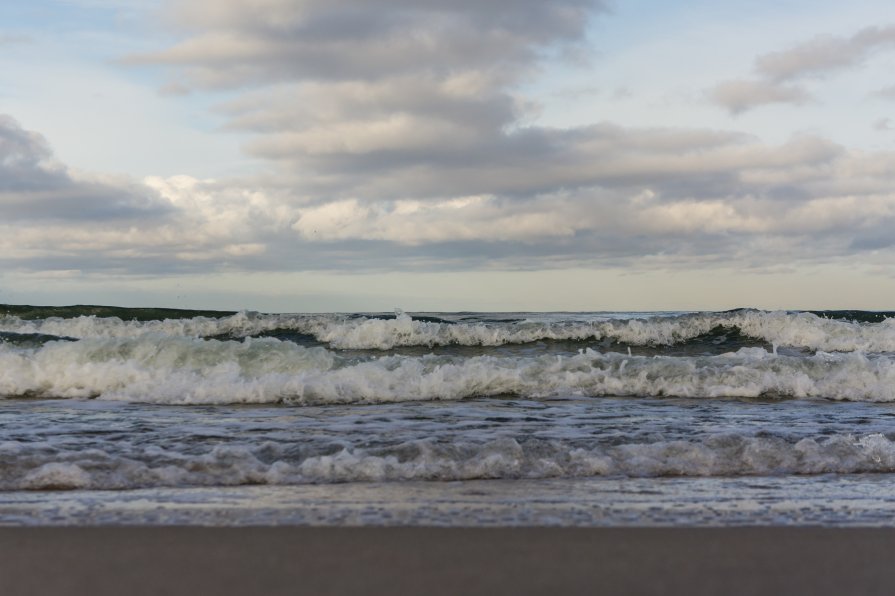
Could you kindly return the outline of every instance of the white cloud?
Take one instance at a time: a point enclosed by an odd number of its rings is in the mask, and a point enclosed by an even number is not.
[[[505,208],[494,196],[472,196],[440,201],[420,201],[406,200],[367,204],[354,200],[339,201],[299,210],[299,219],[292,227],[309,241],[368,240],[382,240],[411,246],[432,243],[459,242],[474,240],[488,242],[515,241],[527,243],[536,243],[550,237],[573,236],[577,229],[586,228],[563,213],[550,209],[556,205],[550,200],[537,201],[521,209]]]

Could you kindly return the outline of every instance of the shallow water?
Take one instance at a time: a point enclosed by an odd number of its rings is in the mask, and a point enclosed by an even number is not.
[[[291,406],[175,406],[75,400],[6,400],[0,404],[0,489],[109,489],[257,484],[297,484],[362,481],[457,480],[497,478],[520,479],[602,476],[612,477],[713,476],[895,472],[895,404],[792,400],[774,401],[721,399],[579,398],[539,400],[493,398],[454,402],[406,402],[369,405]]]
[[[16,492],[0,493],[0,526],[151,525],[251,526],[256,525],[422,526],[485,527],[542,526],[608,527],[617,526],[682,526],[705,527],[736,526],[784,526],[895,527],[895,476],[873,474],[813,477],[552,479],[546,480],[482,480],[451,482],[356,483],[290,486],[252,486],[172,489],[162,488],[120,491]]]

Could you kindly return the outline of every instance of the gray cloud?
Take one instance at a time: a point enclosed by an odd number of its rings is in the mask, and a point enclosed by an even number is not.
[[[518,130],[526,117],[538,108],[514,96],[514,86],[535,71],[544,53],[560,51],[583,42],[589,16],[606,9],[602,0],[563,0],[548,3],[532,0],[483,2],[443,0],[321,1],[269,0],[261,12],[245,1],[223,0],[210,5],[197,0],[173,4],[172,18],[190,33],[184,41],[166,50],[130,58],[134,62],[148,62],[173,66],[181,87],[256,87],[222,108],[233,128],[256,133],[247,151],[280,164],[284,177],[301,179],[300,194],[313,201],[316,197],[345,195],[375,174],[376,180],[362,186],[380,196],[394,197],[406,190],[385,188],[389,176],[413,175],[418,192],[443,196],[446,189],[433,190],[443,172],[526,161],[562,150],[562,134],[534,129]]]
[[[888,87],[876,91],[871,95],[884,99],[895,100],[895,85]]]
[[[280,173],[267,184],[285,192],[280,207],[292,210],[288,226],[267,246],[266,258],[295,251],[314,255],[301,266],[357,266],[357,256],[371,254],[384,261],[471,264],[493,258],[519,264],[535,256],[553,264],[592,259],[617,262],[660,254],[699,256],[707,251],[722,260],[742,251],[765,254],[763,247],[786,245],[805,258],[818,237],[829,236],[824,252],[850,249],[849,227],[822,218],[817,211],[828,199],[887,196],[886,168],[867,158],[854,158],[842,147],[816,137],[797,138],[780,146],[767,146],[741,134],[710,130],[628,129],[608,123],[558,130],[524,124],[537,108],[514,94],[514,85],[537,70],[542,54],[583,41],[587,17],[604,9],[602,2],[468,2],[385,0],[379,2],[271,0],[261,12],[238,0],[208,4],[196,1],[176,4],[172,17],[187,31],[184,41],[168,49],[133,60],[169,65],[182,86],[240,88],[245,90],[221,108],[231,127],[255,135],[246,150],[277,165]],[[809,95],[785,80],[822,70],[820,43],[758,60],[762,81],[729,84],[716,89],[716,99],[738,112],[769,102],[805,102]],[[852,62],[881,44],[888,30],[865,31],[848,40]],[[849,214],[885,211],[876,199]]]
[[[725,108],[735,115],[762,105],[777,103],[801,104],[811,99],[808,92],[792,83],[810,76],[820,76],[857,65],[874,52],[886,49],[895,49],[895,25],[883,27],[867,27],[848,37],[820,36],[785,50],[759,55],[755,61],[755,69],[758,79],[749,80],[743,79],[723,82],[709,91],[709,97],[717,104]],[[886,95],[884,89],[879,95]]]
[[[25,130],[9,116],[0,115],[0,213],[5,221],[26,220],[106,220],[160,216],[166,209],[156,196],[144,189],[126,185],[116,185],[83,177],[77,178],[66,168],[54,160],[48,142],[39,134]]]
[[[445,74],[458,70],[482,68],[501,76],[513,75],[518,68],[527,66],[541,48],[560,43],[567,45],[580,41],[590,12],[604,9],[602,0],[562,0],[547,3],[536,0],[498,0],[487,2],[439,0],[381,0],[374,2],[357,0],[323,1],[267,0],[263,10],[244,0],[222,0],[212,3],[191,0],[172,4],[172,19],[196,35],[164,51],[130,57],[129,62],[170,64],[183,67],[189,84],[212,87],[236,87],[249,83],[278,82],[285,80],[371,80],[412,71]]]
[[[441,200],[472,195],[493,195],[523,200],[562,190],[639,187],[662,184],[664,197],[708,197],[768,190],[739,188],[744,173],[784,171],[800,158],[806,170],[840,152],[821,140],[801,140],[780,148],[758,146],[741,135],[716,131],[623,129],[608,123],[568,129],[552,129],[524,124],[538,108],[515,95],[514,84],[537,69],[541,54],[583,39],[588,16],[604,9],[603,3],[583,1],[495,3],[392,0],[379,2],[270,0],[260,12],[243,1],[229,0],[209,5],[196,1],[176,4],[172,16],[188,31],[186,39],[171,48],[138,59],[171,65],[185,86],[222,85],[250,87],[221,108],[232,128],[254,134],[246,150],[279,166],[279,179],[274,184],[291,188],[293,205],[343,201]],[[784,91],[753,85],[721,90],[734,109],[742,110],[765,101],[804,101],[798,90]],[[768,186],[787,197],[805,193],[790,181]],[[330,53],[322,63],[312,51]]]
[[[822,36],[788,49],[759,56],[756,60],[756,69],[759,74],[771,80],[780,82],[789,81],[809,75],[820,75],[853,66],[859,63],[874,51],[882,49],[895,49],[895,24],[884,27],[869,27],[861,30],[849,37]]]
[[[550,132],[530,161],[447,168],[417,178],[416,168],[396,168],[390,176],[373,181],[390,191],[361,198],[334,190],[304,200],[293,185],[252,187],[232,181],[203,181],[184,176],[131,183],[137,195],[152,196],[162,207],[158,216],[69,221],[60,218],[0,220],[0,261],[11,267],[143,275],[238,270],[264,271],[405,269],[450,270],[497,266],[522,269],[573,266],[683,267],[739,264],[758,267],[786,260],[817,261],[888,249],[887,238],[895,221],[895,196],[889,186],[895,171],[895,154],[854,154],[823,139],[807,137],[771,147],[743,135],[695,130],[641,130],[602,125],[585,129]],[[9,126],[19,141],[31,139],[44,161],[51,153],[39,136]],[[571,147],[568,160],[543,161],[555,146]],[[424,198],[394,190],[414,183],[433,192]],[[465,194],[468,189],[500,188],[502,192]],[[34,192],[22,188],[12,195],[29,198]]]
[[[0,175],[0,191],[19,190],[29,187],[57,186],[65,182],[66,176],[60,167],[51,163],[52,152],[44,138],[35,133],[24,130],[10,116],[0,115]]]
[[[23,128],[9,116],[0,116],[0,261],[10,266],[40,269],[75,269],[85,271],[111,271],[131,274],[199,270],[211,262],[224,267],[235,261],[247,262],[267,250],[260,240],[275,237],[277,228],[287,228],[292,219],[272,194],[261,198],[251,187],[234,189],[189,178],[130,180],[125,178],[101,177],[73,171],[54,159],[49,144],[41,135]]]
[[[285,143],[277,145],[278,135],[264,137],[265,149],[277,148],[280,152],[266,154],[293,165],[298,173],[293,183],[317,197],[358,197],[369,200],[410,198],[427,199],[483,194],[493,194],[522,199],[546,193],[596,186],[607,188],[637,188],[647,185],[661,185],[669,196],[705,197],[738,190],[738,179],[751,172],[787,171],[797,164],[807,166],[832,160],[842,149],[820,139],[799,139],[780,147],[763,147],[742,134],[705,130],[629,129],[607,123],[573,129],[526,128],[453,145],[434,136],[429,145],[417,137],[418,147],[331,147],[325,152],[311,153]]]
[[[809,94],[804,90],[796,86],[784,85],[775,82],[759,80],[735,80],[721,83],[710,91],[710,97],[715,103],[724,107],[734,114],[739,114],[756,107],[775,103],[802,104],[810,100]]]
[[[32,40],[29,36],[20,34],[8,33],[0,33],[0,47],[31,43]]]

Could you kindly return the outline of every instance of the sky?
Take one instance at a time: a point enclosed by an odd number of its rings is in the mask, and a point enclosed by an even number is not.
[[[349,311],[714,310],[734,307],[895,309],[895,24],[889,1],[826,1],[490,0],[12,0],[0,4],[0,303],[59,304],[80,303],[297,312]]]

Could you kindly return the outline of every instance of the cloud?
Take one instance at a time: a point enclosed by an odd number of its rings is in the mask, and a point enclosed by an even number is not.
[[[421,201],[405,200],[367,204],[352,200],[337,201],[298,210],[298,220],[291,226],[306,239],[312,241],[330,242],[344,240],[381,240],[413,246],[437,243],[474,241],[538,243],[545,238],[573,236],[580,227],[562,213],[553,211],[554,201],[542,200],[524,210],[505,207],[500,200],[492,196],[472,196],[440,201]]]
[[[710,97],[715,103],[724,107],[734,114],[739,114],[756,107],[774,103],[803,104],[810,100],[809,94],[801,88],[794,86],[782,85],[778,83],[760,80],[736,80],[721,83],[711,90]]]
[[[187,31],[187,38],[167,49],[130,58],[130,62],[169,65],[178,88],[230,88],[242,91],[222,109],[231,128],[255,134],[247,149],[251,154],[278,163],[283,176],[301,181],[297,193],[312,201],[323,194],[335,198],[350,198],[355,189],[394,199],[407,190],[386,187],[410,176],[421,194],[444,196],[433,188],[444,172],[483,167],[490,162],[529,160],[538,153],[555,151],[544,144],[562,140],[559,133],[517,130],[538,107],[516,95],[515,86],[534,74],[544,58],[584,43],[590,17],[605,10],[602,0],[563,0],[547,3],[534,0],[481,2],[444,0],[321,1],[266,0],[260,4],[231,0],[209,3],[194,1],[172,4],[171,18]],[[464,194],[487,194],[487,189]]]
[[[134,218],[150,218],[163,214],[166,208],[154,195],[138,187],[116,184],[97,178],[77,174],[55,161],[47,141],[39,134],[25,130],[9,116],[0,115],[0,215],[4,221],[33,220],[110,220]]]
[[[777,259],[782,245],[800,258],[851,250],[850,224],[872,227],[885,220],[890,156],[853,156],[845,148],[817,137],[800,137],[778,146],[767,146],[743,134],[712,130],[624,128],[607,122],[562,130],[527,124],[539,108],[516,94],[517,85],[535,74],[545,58],[584,43],[589,19],[606,9],[602,2],[567,0],[553,3],[383,0],[378,2],[266,0],[262,6],[231,0],[208,5],[197,0],[175,5],[170,16],[187,32],[183,40],[167,49],[131,58],[135,62],[167,65],[180,86],[238,91],[221,109],[231,128],[253,135],[246,151],[278,167],[268,186],[285,191],[281,204],[294,218],[267,243],[269,257],[295,251],[313,256],[301,266],[358,267],[358,256],[375,255],[376,262],[463,267],[498,261],[518,266],[537,258],[546,263],[592,262],[619,263],[673,254],[682,259],[730,259],[746,253],[757,259]],[[811,97],[788,79],[822,71],[821,43],[758,59],[759,82],[732,82],[716,89],[715,99],[736,113],[770,102],[802,103]],[[867,30],[846,41],[853,62],[882,43],[889,30]],[[839,203],[848,205],[849,224],[823,219],[818,213]]]
[[[888,87],[876,91],[871,95],[884,99],[895,100],[895,85]]]
[[[872,52],[883,49],[895,49],[895,24],[884,27],[869,27],[861,30],[849,37],[822,36],[788,49],[759,56],[756,60],[756,69],[759,74],[770,80],[779,82],[790,81],[807,76],[816,76],[857,65]]]
[[[513,76],[518,69],[528,66],[540,48],[560,44],[567,46],[581,40],[589,14],[605,8],[601,0],[563,0],[547,3],[536,0],[497,0],[483,3],[470,0],[428,0],[419,3],[408,0],[340,0],[335,2],[326,0],[264,0],[258,3],[241,0],[219,0],[212,5],[198,0],[189,0],[172,4],[172,20],[196,34],[166,50],[129,57],[132,63],[158,63],[184,67],[188,83],[204,87],[230,87],[287,80],[369,80],[416,71],[443,75],[472,68],[493,71],[494,75]]]
[[[200,2],[174,2],[171,15],[184,37],[170,48],[131,58],[130,62],[161,64],[170,71],[173,91],[228,89],[220,110],[229,128],[250,134],[246,150],[271,166],[250,180],[202,180],[187,176],[132,181],[91,178],[55,162],[45,139],[9,124],[0,150],[9,186],[0,209],[30,209],[30,217],[0,221],[0,261],[25,268],[146,274],[208,271],[421,270],[595,266],[686,268],[711,264],[748,267],[852,257],[864,251],[889,249],[878,241],[895,225],[895,154],[859,153],[817,136],[799,136],[773,146],[739,132],[686,128],[633,128],[606,122],[556,129],[530,123],[538,108],[518,92],[550,60],[586,40],[588,18],[604,10],[604,3],[586,0],[473,2],[469,0],[293,1],[279,0]],[[734,112],[772,101],[807,101],[792,83],[763,79],[721,88],[720,97]],[[82,204],[95,207],[76,224],[46,214]]]
[[[141,181],[75,172],[54,159],[49,143],[39,134],[25,129],[9,116],[0,116],[0,262],[38,269],[117,270],[134,274],[162,270],[174,271],[189,267],[192,262],[213,260],[218,264],[259,255],[266,250],[259,238],[281,224],[285,228],[295,218],[277,219],[284,217],[284,210],[248,188],[231,189],[187,177],[166,179],[152,178]]]
[[[761,150],[738,134],[703,130],[624,129],[607,123],[558,130],[529,124],[538,107],[517,94],[517,85],[535,74],[547,55],[559,55],[562,48],[584,42],[589,18],[606,9],[602,2],[574,0],[547,3],[383,0],[379,2],[266,0],[262,6],[231,0],[209,5],[195,1],[175,4],[170,15],[186,32],[186,38],[169,48],[136,57],[132,60],[167,65],[182,87],[231,87],[237,91],[221,109],[229,128],[252,135],[246,151],[275,165],[279,174],[274,186],[291,188],[294,206],[406,201],[447,201],[470,196],[491,196],[522,201],[559,191],[663,184],[663,196],[705,197],[728,191],[754,162],[769,162],[765,169],[784,168],[795,157],[828,159],[829,145],[819,141],[793,143],[791,155],[773,147]],[[797,90],[782,91],[756,85],[740,85],[719,91],[736,111],[767,101],[804,101],[808,97]]]
[[[91,200],[106,207],[78,220],[56,217],[57,206],[38,202],[37,214],[0,220],[0,259],[7,268],[145,275],[231,271],[368,270],[372,268],[432,271],[495,267],[522,269],[579,266],[665,268],[717,265],[766,266],[780,262],[829,260],[868,251],[889,250],[882,240],[895,223],[895,196],[889,185],[895,170],[895,154],[856,154],[821,138],[803,137],[772,147],[744,135],[696,130],[641,130],[605,124],[573,131],[539,131],[547,139],[525,161],[489,162],[481,168],[470,161],[416,178],[416,169],[396,168],[390,176],[376,182],[383,192],[351,196],[344,186],[334,185],[328,194],[304,196],[295,185],[276,186],[279,177],[260,186],[238,181],[199,180],[188,176],[108,181]],[[69,190],[81,184],[63,165],[54,162],[45,139],[6,120],[0,162],[31,178],[31,185],[8,186],[1,209],[7,209],[10,196],[23,206],[38,193],[54,192],[57,201],[71,200]],[[151,196],[153,211],[118,210],[117,205],[141,201]],[[502,188],[496,193],[461,194],[465,188]],[[563,146],[567,160],[551,156],[550,149]],[[428,193],[397,192],[415,185]]]
[[[858,65],[872,53],[887,49],[895,49],[895,24],[884,27],[871,27],[865,28],[848,37],[820,36],[787,49],[761,55],[756,58],[754,69],[759,78],[752,80],[736,80],[723,82],[709,91],[709,98],[735,115],[756,107],[776,103],[802,104],[811,99],[808,92],[793,83],[808,77],[817,77]],[[877,93],[885,97],[886,89]]]
[[[883,132],[888,131],[895,130],[895,127],[893,127],[891,119],[887,118],[880,118],[874,122],[873,126],[874,130],[881,131]]]
[[[27,44],[31,42],[32,38],[26,35],[7,33],[0,33],[0,47]]]

